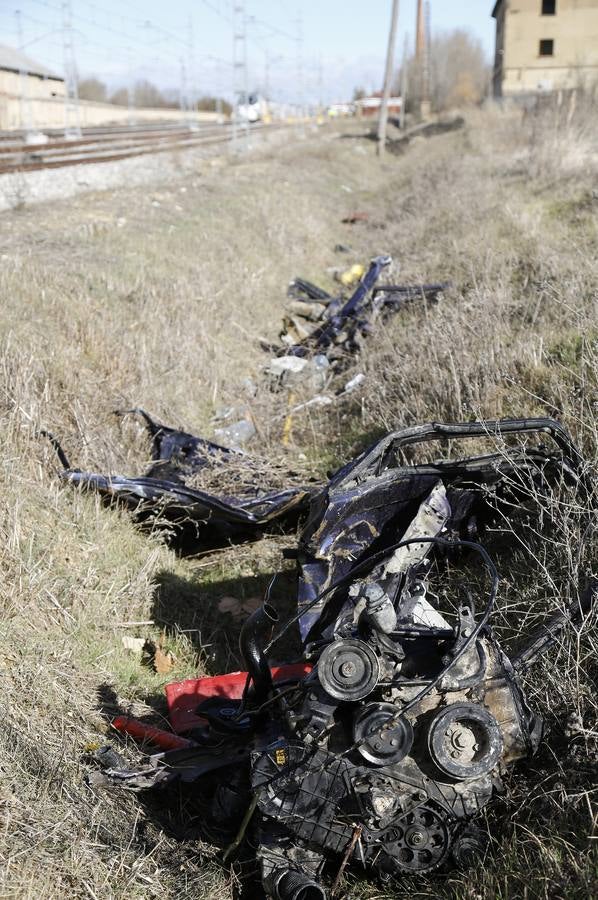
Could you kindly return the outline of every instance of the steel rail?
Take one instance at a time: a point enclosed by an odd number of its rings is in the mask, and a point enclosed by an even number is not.
[[[30,153],[30,159],[21,159],[3,164],[1,152],[0,155],[0,174],[22,173],[47,169],[114,161],[145,155],[219,144],[231,143],[231,134],[228,130],[227,133],[214,135],[191,135],[172,141],[161,141],[144,143],[136,146],[132,145],[118,149],[107,147],[105,152],[99,152],[95,144],[86,153],[83,147],[80,153],[71,153],[64,155],[53,153],[51,148],[44,145],[45,152]],[[265,129],[271,131],[292,126],[283,124],[274,125],[253,125],[251,133],[260,133]]]

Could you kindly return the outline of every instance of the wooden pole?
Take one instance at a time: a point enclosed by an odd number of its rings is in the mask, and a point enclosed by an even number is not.
[[[406,105],[408,89],[408,75],[409,39],[408,35],[405,35],[401,76],[401,99],[400,122],[400,129],[404,131],[406,120]]]
[[[391,22],[390,26],[388,42],[386,63],[383,95],[380,108],[380,113],[378,127],[378,143],[377,148],[379,157],[384,155],[386,142],[386,134],[388,115],[388,103],[391,91],[396,37],[399,7],[399,0],[392,0]]]

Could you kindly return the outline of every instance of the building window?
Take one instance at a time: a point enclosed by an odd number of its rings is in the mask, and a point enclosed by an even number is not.
[[[554,39],[544,39],[539,41],[539,56],[543,57],[550,56],[554,55]]]
[[[542,15],[556,15],[556,0],[542,0]]]

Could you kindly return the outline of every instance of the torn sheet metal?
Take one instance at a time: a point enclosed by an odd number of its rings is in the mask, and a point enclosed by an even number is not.
[[[313,497],[307,522],[300,538],[300,574],[298,598],[301,636],[306,640],[313,628],[319,635],[341,611],[342,601],[333,591],[318,603],[314,599],[337,584],[359,563],[401,538],[406,539],[416,532],[432,538],[442,531],[472,540],[492,516],[495,504],[502,496],[516,498],[550,480],[557,481],[565,476],[575,479],[582,459],[565,430],[554,420],[537,418],[452,424],[432,423],[389,434],[335,474],[325,489]],[[467,438],[487,438],[499,444],[497,451],[487,455],[458,459],[442,459],[422,465],[407,464],[403,457],[409,447],[435,440],[463,440]],[[402,549],[387,562],[383,580],[397,586],[410,570],[417,568],[429,551],[416,544]],[[541,446],[507,450],[500,444],[507,435],[550,435],[556,445],[553,451]]]
[[[434,303],[442,292],[451,287],[450,282],[408,285],[376,285],[380,275],[392,262],[390,256],[381,255],[373,259],[352,293],[347,299],[333,296],[309,282],[299,278],[290,283],[288,294],[290,301],[287,314],[284,319],[281,337],[284,347],[280,354],[303,357],[315,352],[326,353],[332,357],[337,356],[340,351],[351,353],[357,351],[360,338],[368,334],[374,317],[382,318],[399,310],[406,304],[420,298]],[[355,276],[363,268],[355,266],[352,270]],[[349,279],[344,286],[350,286],[353,282]]]
[[[174,543],[186,549],[204,549],[239,539],[246,540],[260,536],[267,531],[294,528],[299,515],[307,510],[314,487],[300,486],[269,490],[256,462],[244,453],[221,446],[203,438],[155,422],[143,409],[131,410],[142,416],[152,440],[152,463],[145,476],[129,477],[81,471],[71,467],[63,452],[61,459],[65,467],[59,476],[71,484],[96,491],[108,500],[118,501],[134,512],[139,522],[145,526],[170,529]],[[212,468],[223,475],[232,470],[229,483],[236,486],[236,491],[217,494],[192,486],[195,479]]]

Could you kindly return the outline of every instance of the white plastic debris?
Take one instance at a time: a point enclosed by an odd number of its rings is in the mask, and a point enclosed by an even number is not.
[[[297,374],[301,373],[307,368],[309,361],[305,358],[293,356],[283,356],[272,359],[268,365],[268,372],[272,375],[277,376],[281,376],[286,373]]]
[[[366,380],[366,376],[362,373],[358,373],[344,386],[343,393],[350,393],[358,389],[364,384]]]

